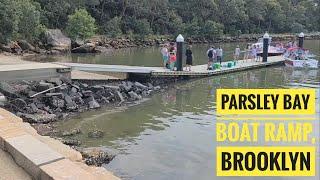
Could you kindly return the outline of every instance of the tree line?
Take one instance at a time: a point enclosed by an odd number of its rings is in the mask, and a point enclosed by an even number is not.
[[[262,33],[266,31],[274,33],[305,32],[320,31],[320,0],[0,0],[0,41],[4,42],[17,39],[25,39],[31,41],[37,41],[41,36],[42,32],[49,28],[51,29],[56,28],[61,29],[65,32],[73,39],[84,39],[96,34],[105,35],[109,37],[129,36],[132,37],[144,37],[150,35],[175,35],[182,33],[189,37],[213,38],[225,34],[234,36],[239,34]]]

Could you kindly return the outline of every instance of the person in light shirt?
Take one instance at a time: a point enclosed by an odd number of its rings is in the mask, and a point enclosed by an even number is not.
[[[217,56],[217,62],[219,62],[221,66],[222,62],[223,52],[223,50],[221,46],[218,46],[220,47],[216,50]]]
[[[166,44],[162,46],[164,47],[161,48],[161,52],[163,61],[163,67],[166,68],[167,68],[168,64],[169,56],[169,52]]]
[[[234,53],[234,60],[239,60],[240,55],[241,51],[240,47],[239,46],[238,44],[237,46]]]

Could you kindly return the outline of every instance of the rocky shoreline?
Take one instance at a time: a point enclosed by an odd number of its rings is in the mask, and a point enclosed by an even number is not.
[[[108,163],[114,158],[115,154],[96,148],[89,150],[80,147],[81,142],[71,137],[82,132],[78,129],[71,129],[65,132],[60,132],[55,129],[55,122],[62,120],[66,120],[83,112],[103,108],[108,108],[112,109],[116,107],[128,105],[140,101],[144,98],[165,89],[159,85],[163,85],[167,81],[153,80],[142,83],[135,81],[94,82],[89,84],[77,81],[72,81],[62,78],[55,78],[50,80],[34,81],[0,82],[0,107],[9,111],[22,118],[24,122],[30,123],[37,131],[41,135],[50,136],[55,138],[77,150],[83,155],[84,161],[89,165],[101,166],[103,164]],[[88,137],[93,138],[103,138],[104,132],[94,128],[92,131],[88,133]]]
[[[144,47],[157,46],[167,42],[175,41],[175,37],[167,36],[159,36],[141,39],[137,38],[126,37],[116,38],[108,38],[104,36],[95,36],[87,40],[76,40],[72,41],[69,37],[65,36],[59,29],[49,29],[43,36],[41,40],[35,43],[31,43],[24,40],[20,40],[7,43],[9,44],[0,44],[0,53],[3,52],[11,53],[20,55],[25,54],[55,55],[70,53],[104,53],[108,52],[113,49],[129,48],[134,47]],[[247,34],[249,35],[229,36],[225,35],[218,37],[210,39],[202,38],[190,38],[186,37],[186,42],[193,44],[216,43],[245,42],[255,42],[263,35],[259,34]],[[272,34],[273,41],[288,41],[296,39],[296,34]],[[320,32],[316,33],[306,33],[305,36],[306,39],[320,39]]]

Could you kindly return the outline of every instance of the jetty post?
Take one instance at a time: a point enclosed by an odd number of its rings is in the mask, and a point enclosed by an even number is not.
[[[183,71],[182,60],[183,62],[183,49],[184,39],[182,35],[180,33],[176,39],[177,45],[177,71]]]
[[[263,37],[263,55],[262,53],[263,58],[263,62],[267,62],[268,57],[268,53],[269,41],[270,37],[268,33],[266,32]]]
[[[304,34],[305,33],[301,32],[298,37],[299,39],[298,46],[299,48],[303,48],[304,40]]]

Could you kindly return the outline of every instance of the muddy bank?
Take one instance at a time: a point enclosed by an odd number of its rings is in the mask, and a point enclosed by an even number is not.
[[[55,129],[55,122],[68,119],[80,114],[82,112],[103,108],[112,109],[121,106],[126,106],[141,100],[149,96],[164,89],[166,80],[151,80],[147,82],[127,81],[99,82],[88,82],[88,83],[76,81],[72,82],[66,79],[49,79],[51,80],[38,81],[0,82],[0,107],[9,111],[22,118],[24,122],[28,122],[37,130],[40,135],[44,135],[54,137],[58,139],[65,144],[70,146],[76,149],[82,153],[85,162],[90,165],[100,166],[111,161],[115,155],[104,150],[98,149],[87,150],[79,147],[82,143],[72,137],[82,132],[77,129],[71,129],[65,132],[60,132]],[[104,136],[104,132],[98,129],[94,129],[88,133],[88,137],[93,138],[100,138]]]

